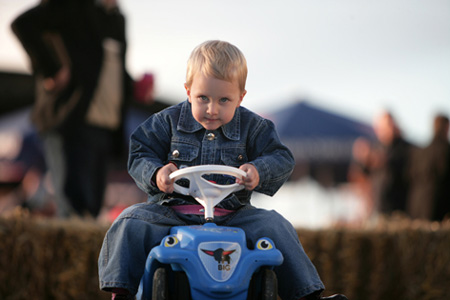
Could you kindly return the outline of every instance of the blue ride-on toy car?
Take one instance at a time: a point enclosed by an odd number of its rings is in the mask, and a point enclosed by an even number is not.
[[[277,279],[272,267],[282,264],[283,258],[281,252],[275,248],[273,241],[268,238],[260,238],[252,250],[248,248],[244,231],[239,228],[219,226],[214,223],[214,207],[228,195],[244,187],[236,183],[225,185],[219,185],[204,178],[205,175],[217,174],[242,178],[246,176],[245,172],[233,167],[218,165],[206,165],[185,168],[174,172],[169,176],[176,181],[182,178],[189,180],[189,187],[184,187],[175,182],[175,191],[181,194],[193,196],[203,207],[206,223],[202,225],[192,226],[178,226],[171,228],[170,235],[163,238],[160,245],[153,248],[149,254],[137,298],[158,300],[163,299],[231,299],[235,300],[246,299],[277,299]]]

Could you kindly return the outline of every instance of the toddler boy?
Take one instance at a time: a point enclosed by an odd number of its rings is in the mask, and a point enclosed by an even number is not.
[[[245,87],[247,72],[245,57],[237,47],[222,41],[207,41],[194,49],[188,61],[185,88],[189,99],[153,115],[138,127],[131,136],[128,170],[138,186],[149,195],[147,203],[137,204],[125,210],[112,225],[105,238],[99,260],[100,288],[114,292],[115,299],[133,299],[144,271],[145,261],[150,250],[159,244],[162,238],[167,235],[172,226],[202,224],[206,221],[202,215],[177,213],[176,207],[198,204],[193,198],[174,193],[173,182],[168,176],[181,167],[210,164],[217,164],[237,167],[248,174],[244,179],[235,181],[245,186],[244,190],[231,194],[217,206],[226,213],[214,218],[218,225],[243,228],[251,245],[261,237],[270,237],[284,256],[283,264],[275,268],[279,284],[279,294],[282,299],[347,299],[339,294],[328,298],[319,298],[324,288],[315,268],[303,250],[294,227],[277,212],[259,209],[250,204],[250,197],[253,190],[272,196],[290,176],[294,166],[293,155],[279,140],[273,123],[241,106],[242,101],[246,93]],[[225,183],[229,178],[219,177],[214,179],[219,183]]]

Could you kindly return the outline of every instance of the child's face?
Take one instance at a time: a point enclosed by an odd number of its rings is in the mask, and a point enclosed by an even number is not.
[[[206,130],[215,130],[231,121],[234,116],[236,108],[239,107],[247,91],[241,92],[236,79],[232,82],[221,80],[211,76],[207,76],[200,74],[194,75],[194,77],[190,87],[185,86],[189,101],[192,105],[192,111],[194,119],[202,125]]]

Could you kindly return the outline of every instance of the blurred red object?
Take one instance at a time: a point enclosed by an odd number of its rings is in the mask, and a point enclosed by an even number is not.
[[[134,98],[139,102],[143,103],[150,104],[153,102],[154,83],[154,78],[153,74],[147,73],[145,73],[139,80],[134,82]]]
[[[108,221],[112,223],[122,212],[122,211],[128,207],[129,206],[122,205],[119,205],[112,207],[108,214]]]
[[[0,185],[3,184],[19,184],[23,179],[26,172],[26,168],[23,162],[19,162],[3,161],[0,160]]]

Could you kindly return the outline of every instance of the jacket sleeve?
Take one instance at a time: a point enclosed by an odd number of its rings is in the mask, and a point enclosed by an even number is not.
[[[44,77],[51,77],[62,67],[56,55],[45,39],[45,33],[55,32],[56,29],[61,18],[60,14],[55,13],[55,8],[49,5],[41,4],[34,7],[20,15],[12,22],[11,26],[12,30],[19,40],[30,58],[32,66],[34,72],[40,73],[44,75]]]
[[[171,138],[170,133],[164,125],[160,114],[154,114],[136,129],[130,137],[130,146],[128,164],[128,171],[129,173],[136,183],[138,187],[148,194],[153,195],[160,192],[156,185],[152,183],[152,179],[158,169],[165,165],[167,162],[167,154],[169,151]]]
[[[248,148],[250,161],[248,162],[252,164],[257,168],[260,178],[259,184],[256,188],[255,191],[271,196],[273,196],[283,184],[287,181],[293,170],[295,165],[295,161],[291,152],[286,146],[282,144],[275,129],[274,123],[266,119],[260,119],[250,134],[248,143],[252,146]]]

